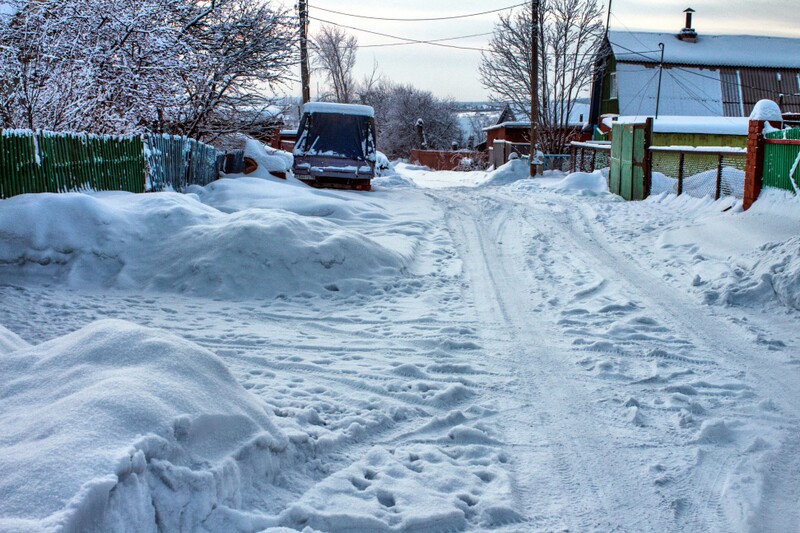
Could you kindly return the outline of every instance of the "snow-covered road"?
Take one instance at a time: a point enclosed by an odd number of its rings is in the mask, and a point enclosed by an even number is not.
[[[370,194],[309,191],[272,181],[226,180],[189,196],[171,195],[123,215],[118,195],[90,205],[107,233],[75,239],[63,228],[72,204],[85,198],[0,201],[0,233],[9,242],[0,251],[0,324],[22,337],[0,330],[0,369],[12,378],[0,389],[0,425],[12,435],[0,439],[0,530],[127,530],[288,531],[777,531],[800,530],[800,351],[798,303],[800,211],[795,200],[783,198],[745,215],[729,203],[665,197],[627,204],[597,190],[596,181],[526,180],[513,165],[493,173],[432,173],[402,165]],[[148,430],[162,440],[158,446],[123,432],[101,435],[106,423],[96,417],[81,426],[86,410],[110,405],[101,391],[70,399],[48,390],[48,400],[72,411],[71,426],[50,421],[55,415],[20,392],[32,360],[49,384],[66,379],[63,365],[48,378],[49,360],[89,357],[69,334],[76,330],[95,351],[119,349],[112,333],[127,329],[149,364],[168,348],[211,364],[218,359],[241,386],[239,391],[221,375],[220,401],[246,404],[237,420],[228,420],[200,395],[178,419],[165,407],[146,411],[160,421]],[[155,218],[177,224],[189,229],[160,247],[130,230]],[[31,478],[54,464],[36,454],[37,446],[62,453],[63,471],[52,472],[59,488],[44,496]],[[27,234],[16,225],[22,216],[59,210],[52,227]],[[108,458],[87,459],[80,435],[91,430]],[[166,265],[152,275],[159,256],[178,257],[186,246],[194,256],[186,265]],[[142,421],[133,408],[110,406],[107,418]],[[43,419],[33,436],[23,431],[23,417]],[[174,362],[176,379],[193,380],[191,369]],[[134,465],[121,473],[113,460],[121,454]],[[307,241],[301,223],[322,235]],[[147,465],[136,466],[137,450],[143,450]],[[267,419],[248,413],[261,404]],[[239,271],[240,284],[224,278]],[[304,265],[311,256],[323,267]],[[140,398],[159,395],[148,388]]]

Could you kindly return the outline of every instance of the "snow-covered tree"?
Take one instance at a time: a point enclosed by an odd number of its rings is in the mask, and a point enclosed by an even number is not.
[[[218,127],[225,117],[235,117],[239,107],[250,111],[266,103],[261,95],[264,87],[288,80],[288,68],[294,64],[293,49],[294,26],[284,10],[272,8],[270,3],[235,0],[5,0],[15,4],[17,13],[0,21],[0,118],[3,127],[45,128],[55,130],[84,130],[102,133],[162,131],[199,137],[210,132],[203,128],[210,123]],[[208,119],[217,112],[217,120]]]
[[[452,143],[463,144],[463,134],[458,121],[455,103],[451,100],[436,98],[431,92],[418,89],[410,85],[397,84],[389,82],[381,82],[373,86],[370,92],[362,94],[362,102],[375,108],[375,118],[379,149],[391,158],[407,157],[412,149],[420,147],[417,131],[417,121],[422,118],[428,149],[450,149]]]
[[[540,148],[545,152],[560,153],[570,140],[569,118],[577,99],[584,96],[592,78],[592,59],[602,36],[601,6],[599,0],[541,0],[539,11],[539,117],[539,132]],[[501,14],[489,44],[488,51],[483,54],[479,72],[482,84],[493,92],[496,100],[511,103],[514,108],[530,116],[532,27],[532,7],[527,5],[520,10],[507,14]]]

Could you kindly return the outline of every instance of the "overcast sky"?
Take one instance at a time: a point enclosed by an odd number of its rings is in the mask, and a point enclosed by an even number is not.
[[[698,33],[747,34],[800,37],[800,0],[612,0],[611,29],[625,30],[678,31],[683,27],[683,10],[690,6],[696,10],[693,24]],[[497,20],[497,13],[456,20],[421,22],[388,22],[333,14],[314,7],[365,16],[395,18],[426,18],[450,16],[486,11],[519,4],[519,0],[495,0],[491,2],[472,0],[324,0],[310,0],[309,14],[312,19],[310,25],[311,36],[318,31],[322,20],[380,33],[420,40],[438,39],[491,32]],[[479,83],[477,71],[481,55],[480,51],[455,49],[419,44],[371,48],[366,46],[400,42],[393,39],[347,28],[348,33],[358,36],[360,47],[356,69],[358,78],[371,71],[375,61],[383,76],[394,81],[401,81],[431,91],[438,96],[464,101],[480,101],[489,99],[490,93]],[[486,35],[447,43],[461,46],[484,48],[490,36]],[[323,81],[318,76],[312,75],[312,98]]]

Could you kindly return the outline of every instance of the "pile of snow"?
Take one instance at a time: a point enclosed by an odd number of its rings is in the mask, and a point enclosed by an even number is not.
[[[669,229],[659,236],[660,245],[667,253],[666,259],[674,261],[685,251],[694,286],[703,296],[707,302],[727,305],[760,306],[772,302],[794,309],[800,309],[800,212],[800,201],[790,193],[767,188],[748,211],[742,212],[738,204],[734,209],[724,210],[709,198],[703,200],[684,197],[653,197],[650,202],[680,202],[685,206],[690,202],[706,202],[711,213],[692,224]]]
[[[530,177],[530,170],[527,159],[511,159],[505,164],[493,171],[487,174],[487,178],[482,185],[489,186],[498,186],[507,185]]]
[[[782,111],[777,103],[771,100],[763,99],[756,103],[749,117],[749,120],[760,121],[773,121],[781,124],[783,121]]]
[[[374,233],[381,243],[365,234],[370,225],[389,218],[380,207],[357,201],[358,196],[331,193],[255,179],[218,180],[206,188],[193,188],[195,195],[168,193],[137,195],[127,193],[23,195],[0,201],[0,278],[7,282],[26,283],[37,280],[71,287],[141,289],[226,298],[268,297],[306,292],[325,293],[342,290],[371,291],[382,277],[403,278],[413,239],[385,227]],[[369,218],[365,225],[359,218]]]
[[[561,192],[590,196],[595,195],[605,194],[609,192],[608,181],[601,169],[590,173],[580,172],[576,172],[568,175],[562,180],[551,187]]]
[[[34,347],[23,348],[0,357],[0,428],[0,531],[32,531],[62,529],[73,531],[238,530],[237,512],[254,477],[274,476],[278,469],[275,454],[289,445],[285,437],[275,428],[262,405],[239,384],[215,354],[182,339],[121,321],[106,320]]]

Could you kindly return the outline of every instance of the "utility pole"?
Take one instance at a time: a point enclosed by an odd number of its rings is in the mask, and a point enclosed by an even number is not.
[[[608,0],[608,5],[607,20],[605,30],[605,37],[609,36],[608,35],[609,28],[610,24],[610,18],[612,13],[611,8],[612,10],[612,0]]]
[[[300,55],[301,71],[302,99],[304,105],[310,101],[310,88],[307,39],[308,21],[308,5],[307,0],[299,0],[298,6],[300,26]]]
[[[539,17],[539,0],[532,0],[532,17],[531,40],[531,70],[530,75],[531,83],[530,142],[529,175],[532,177],[536,175],[536,166],[534,162],[536,158],[537,150],[538,138],[537,134],[539,117],[539,95],[538,68],[539,64],[538,57]]]

